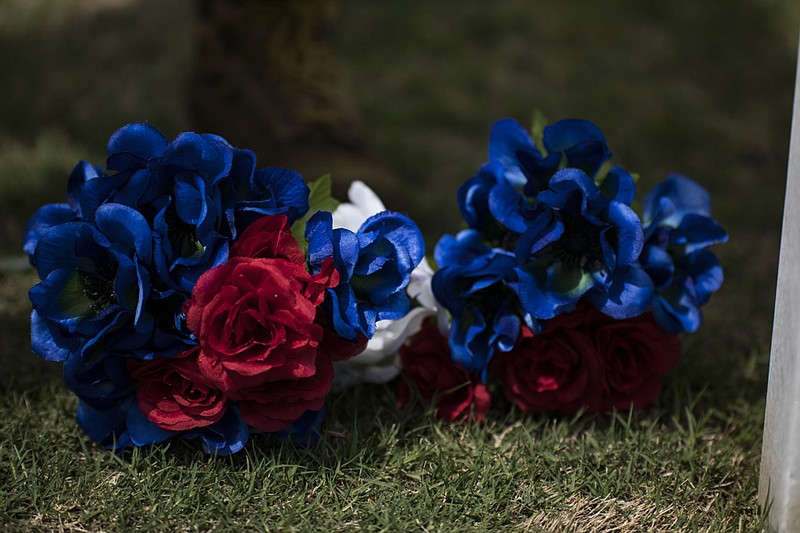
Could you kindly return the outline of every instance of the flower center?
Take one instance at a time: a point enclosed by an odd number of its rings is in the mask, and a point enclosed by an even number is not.
[[[190,257],[198,254],[202,254],[205,248],[199,241],[196,236],[196,229],[193,225],[182,220],[178,214],[174,204],[167,206],[164,216],[165,221],[168,227],[168,237],[174,249],[180,257]]]
[[[577,217],[570,220],[564,219],[564,233],[554,245],[557,258],[566,264],[584,269],[598,269],[602,267],[602,248],[600,242],[600,234],[603,228],[593,224],[584,218]]]
[[[114,283],[117,267],[116,263],[108,262],[96,266],[95,272],[91,273],[83,272],[77,272],[83,285],[83,293],[90,301],[89,307],[94,313],[99,313],[105,309],[110,305],[116,302],[116,297]]]

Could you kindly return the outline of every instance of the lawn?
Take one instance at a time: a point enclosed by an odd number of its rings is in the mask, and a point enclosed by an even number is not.
[[[759,531],[764,523],[756,492],[800,11],[791,0],[732,0],[728,2],[554,2],[445,0],[439,2],[340,0],[337,29],[343,68],[370,136],[374,154],[414,192],[402,207],[422,226],[430,249],[442,233],[459,229],[454,190],[485,160],[488,133],[495,119],[510,116],[527,123],[536,107],[550,118],[587,117],[602,128],[619,164],[641,175],[640,188],[646,190],[673,170],[690,176],[711,190],[715,218],[729,231],[730,241],[716,250],[726,270],[725,287],[707,304],[702,330],[685,338],[681,364],[668,378],[658,403],[642,412],[572,419],[525,416],[498,401],[484,425],[453,425],[435,421],[430,413],[397,409],[394,384],[350,390],[330,397],[324,437],[318,448],[302,451],[258,437],[234,457],[213,459],[185,443],[155,446],[116,457],[96,448],[73,423],[76,402],[61,382],[57,365],[43,363],[29,350],[27,289],[37,281],[27,269],[0,272],[0,530],[128,530],[290,529],[616,531]],[[6,73],[0,89],[0,262],[19,255],[20,237],[26,219],[41,203],[63,201],[67,173],[80,158],[102,164],[107,136],[126,121],[147,120],[171,136],[189,127],[184,97],[192,50],[192,10],[189,1],[123,0],[1,0],[0,5],[0,62]]]

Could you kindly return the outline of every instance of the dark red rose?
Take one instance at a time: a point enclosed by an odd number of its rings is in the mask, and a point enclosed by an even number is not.
[[[239,404],[242,417],[247,423],[263,431],[276,431],[288,427],[307,410],[320,409],[332,383],[330,356],[319,349],[325,332],[316,321],[318,310],[325,298],[326,290],[339,282],[332,259],[324,262],[319,273],[312,275],[307,270],[296,242],[289,232],[284,217],[263,217],[249,226],[232,249],[234,255],[224,264],[202,274],[194,287],[191,299],[185,307],[187,328],[196,335],[200,345],[198,365],[202,373]]]
[[[439,332],[434,322],[430,321],[424,323],[421,330],[409,343],[400,349],[399,354],[403,369],[398,395],[398,403],[402,408],[410,402],[412,385],[416,389],[423,400],[430,401],[437,399],[436,417],[452,421],[471,417],[478,421],[484,420],[490,404],[490,396],[484,384],[470,377],[466,370],[452,361],[450,350],[447,341]]]
[[[131,376],[136,382],[136,397],[139,408],[150,421],[165,430],[180,431],[207,426],[219,421],[225,413],[228,403],[227,395],[202,375],[197,363],[197,355],[200,348],[195,347],[174,357],[130,363]]]
[[[584,408],[589,412],[596,412],[602,409],[603,379],[603,364],[590,336],[578,329],[556,327],[551,327],[541,334],[535,335],[527,328],[523,328],[513,351],[496,353],[490,364],[489,370],[501,380],[506,397],[523,411],[532,413],[552,411],[564,414],[573,414]]]
[[[535,335],[525,328],[513,351],[496,355],[490,365],[490,371],[501,379],[507,398],[526,412],[554,411],[563,414],[572,414],[583,408],[588,412],[609,412],[615,409],[641,408],[650,404],[660,392],[662,379],[678,362],[680,354],[680,342],[678,337],[658,327],[650,312],[632,319],[614,320],[588,304],[580,303],[574,312],[561,315],[545,323],[542,333]]]
[[[630,408],[640,409],[652,403],[661,391],[662,377],[676,366],[680,358],[681,346],[679,337],[660,328],[650,312],[638,317],[625,320],[614,320],[602,315],[597,320],[598,324],[594,333],[594,341],[605,367],[605,397],[603,411],[615,409],[626,410]]]

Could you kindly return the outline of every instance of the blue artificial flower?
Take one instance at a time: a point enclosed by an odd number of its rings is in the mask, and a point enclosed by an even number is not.
[[[604,136],[599,128],[589,121],[577,119],[565,119],[547,126],[543,129],[542,146],[544,154],[535,145],[529,134],[515,119],[503,119],[494,124],[490,135],[489,148],[489,163],[498,163],[503,167],[505,181],[516,187],[524,187],[525,195],[531,197],[546,189],[550,178],[560,169],[567,167],[580,169],[593,178],[600,168],[611,156]]]
[[[188,295],[196,280],[202,272],[226,261],[229,240],[236,238],[237,231],[234,214],[236,199],[235,185],[242,182],[249,183],[254,173],[255,157],[250,151],[235,149],[221,137],[207,134],[183,133],[170,142],[155,128],[146,124],[128,124],[110,136],[108,147],[107,173],[84,162],[79,163],[70,176],[68,187],[69,206],[83,220],[92,221],[99,206],[112,202],[132,207],[141,213],[151,226],[155,243],[153,280],[160,290],[179,290]]]
[[[602,312],[617,319],[630,318],[641,314],[649,307],[654,295],[652,282],[636,263],[643,246],[642,226],[638,217],[625,203],[607,198],[588,175],[581,170],[569,168],[557,172],[549,181],[549,188],[538,194],[535,215],[524,220],[525,229],[520,236],[516,248],[516,256],[519,263],[519,293],[523,308],[536,319],[549,319],[562,312],[571,310],[580,298],[585,296]]]
[[[457,194],[458,205],[464,220],[470,228],[481,230],[489,238],[498,235],[502,235],[506,229],[498,222],[492,214],[489,205],[489,196],[493,188],[499,183],[504,182],[504,170],[499,161],[483,165],[477,174],[459,187]]]
[[[153,171],[157,193],[144,196],[139,208],[153,211],[154,260],[159,280],[165,287],[189,293],[200,275],[207,270],[227,261],[229,240],[235,238],[234,207],[234,195],[230,172],[233,167],[234,151],[223,139],[215,136],[183,133],[167,146]],[[236,167],[241,172],[247,165]]]
[[[154,127],[142,123],[126,125],[113,133],[109,139],[107,167],[108,173],[83,161],[79,162],[69,176],[67,193],[69,204],[83,220],[92,221],[97,208],[102,204],[111,202],[121,204],[141,210],[140,206],[145,205],[148,199],[159,194],[161,189],[155,179],[153,171],[168,144],[166,137]],[[151,216],[145,215],[149,220]]]
[[[635,180],[619,166],[604,167],[611,156],[602,133],[593,123],[583,120],[562,120],[543,129],[542,152],[519,123],[509,118],[495,123],[490,137],[489,162],[481,168],[480,172],[459,188],[458,199],[462,214],[469,227],[481,230],[486,241],[505,249],[513,249],[517,238],[526,231],[530,232],[530,225],[539,226],[547,217],[547,207],[540,205],[537,195],[548,189],[551,178],[561,169],[570,168],[581,170],[599,185],[599,190],[608,200],[630,205],[635,195]]]
[[[519,302],[515,293],[516,285],[516,261],[512,253],[499,249],[493,249],[483,245],[480,233],[476,230],[464,230],[454,237],[446,236],[440,239],[435,250],[435,260],[440,267],[432,279],[432,289],[437,301],[452,314],[449,342],[453,359],[471,373],[481,374],[485,380],[488,365],[496,350],[509,351],[514,347],[521,326]]]
[[[235,208],[236,223],[237,233],[241,234],[250,223],[261,216],[281,214],[286,216],[290,226],[299,218],[305,215],[309,209],[309,189],[299,174],[291,170],[280,168],[267,168],[253,171],[247,181],[241,180],[235,184],[237,202]],[[239,177],[244,177],[245,173],[237,173]]]
[[[658,185],[645,197],[643,209],[645,243],[640,262],[655,285],[657,295],[653,305],[653,314],[660,326],[674,334],[683,331],[694,332],[699,328],[702,318],[700,307],[707,302],[711,294],[721,287],[723,280],[722,267],[714,255],[706,247],[727,241],[727,234],[710,216],[710,194],[698,184],[686,177],[678,174],[671,174],[667,179]]]
[[[68,388],[83,402],[95,409],[102,410],[114,409],[135,391],[135,383],[131,378],[127,368],[128,358],[123,352],[115,350],[111,336],[115,328],[119,328],[122,316],[118,315],[116,321],[111,323],[94,337],[83,342],[78,350],[71,352],[63,363],[63,379]]]
[[[349,340],[355,340],[360,333],[370,339],[374,334],[377,320],[396,319],[405,315],[409,307],[409,301],[405,289],[410,280],[411,273],[424,257],[424,242],[419,229],[413,221],[403,214],[385,211],[372,216],[365,221],[356,233],[343,228],[332,229],[332,214],[320,211],[311,217],[306,226],[305,236],[309,244],[308,259],[312,272],[318,272],[326,258],[332,258],[340,277],[339,285],[328,290],[325,306],[334,328],[338,334]]]
[[[116,204],[106,204],[97,210],[94,224],[86,222],[70,222],[56,225],[40,238],[35,250],[35,263],[41,282],[31,289],[29,295],[33,304],[32,323],[32,344],[34,351],[46,360],[63,361],[87,341],[105,333],[110,325],[115,325],[115,329],[126,327],[125,336],[133,342],[149,337],[153,326],[153,318],[144,307],[150,293],[150,277],[147,267],[152,263],[152,247],[149,227],[142,215],[130,208]]]

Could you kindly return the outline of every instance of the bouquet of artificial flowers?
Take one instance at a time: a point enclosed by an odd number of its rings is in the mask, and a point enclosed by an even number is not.
[[[64,381],[79,398],[77,421],[92,439],[107,447],[140,446],[172,438],[199,439],[204,450],[223,455],[241,450],[251,433],[268,433],[305,443],[317,439],[325,400],[333,382],[333,365],[363,351],[381,321],[404,317],[410,305],[406,290],[412,272],[424,257],[424,244],[418,228],[406,215],[380,210],[350,229],[334,226],[331,212],[337,207],[326,178],[307,185],[295,171],[276,168],[257,169],[254,153],[233,147],[219,136],[184,133],[171,141],[147,124],[130,124],[110,136],[106,169],[81,161],[69,175],[66,203],[42,206],[27,225],[24,247],[41,280],[30,292],[33,350],[45,360],[62,362]]]
[[[468,229],[442,237],[433,254],[438,268],[430,281],[437,305],[444,309],[449,320],[427,323],[400,351],[403,373],[398,399],[402,405],[409,401],[413,387],[424,400],[436,399],[437,415],[450,420],[472,416],[481,420],[489,407],[493,382],[497,382],[509,400],[526,412],[605,412],[615,409],[641,408],[654,400],[660,391],[662,377],[677,364],[680,352],[679,332],[694,332],[701,324],[700,308],[723,281],[722,267],[708,247],[728,240],[725,231],[711,218],[709,193],[685,176],[673,174],[644,197],[642,218],[631,207],[636,191],[634,176],[610,161],[611,154],[601,130],[586,120],[563,120],[548,126],[537,119],[531,136],[517,121],[506,119],[494,124],[489,141],[489,161],[457,191],[458,206]]]

